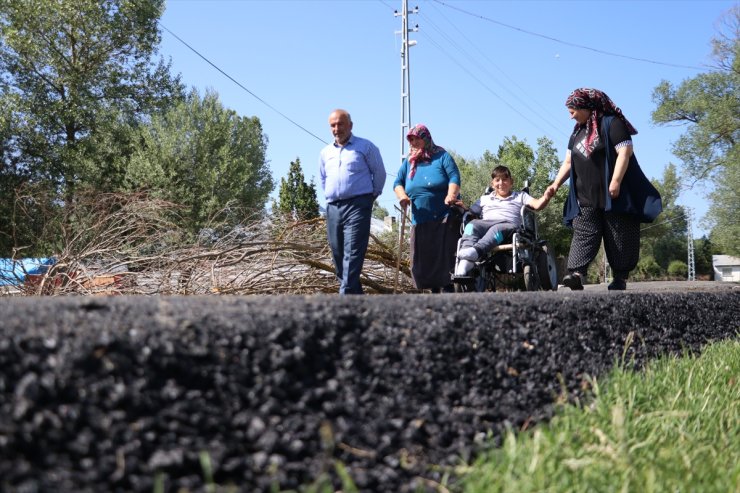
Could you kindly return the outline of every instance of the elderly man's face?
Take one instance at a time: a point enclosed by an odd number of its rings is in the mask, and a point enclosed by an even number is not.
[[[346,143],[350,136],[352,128],[352,123],[346,113],[340,112],[333,112],[329,118],[329,124],[336,143],[342,145]]]

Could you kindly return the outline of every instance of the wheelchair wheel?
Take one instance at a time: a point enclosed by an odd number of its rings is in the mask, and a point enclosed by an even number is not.
[[[540,282],[539,278],[537,274],[537,269],[532,265],[527,264],[523,266],[524,281],[525,287],[527,291],[536,291],[540,289]]]
[[[537,259],[537,268],[541,289],[546,290],[551,290],[556,291],[558,286],[557,279],[557,272],[556,261],[553,253],[547,245],[542,245],[542,251],[538,252]]]

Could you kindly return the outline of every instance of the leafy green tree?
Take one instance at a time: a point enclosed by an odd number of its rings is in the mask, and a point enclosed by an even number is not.
[[[372,216],[373,217],[380,220],[384,220],[389,214],[388,210],[383,207],[379,204],[377,200],[373,203]]]
[[[740,206],[740,161],[731,166],[726,168],[719,173],[713,189],[709,195],[711,202],[707,215],[714,226],[710,233],[710,237],[718,253],[736,256],[740,256]]]
[[[479,160],[466,158],[457,154],[453,151],[450,152],[460,170],[461,178],[461,187],[460,194],[463,201],[468,207],[476,201],[490,183],[490,174],[493,167],[489,165],[489,160],[492,161],[493,157],[489,151],[485,151],[483,158]]]
[[[274,187],[269,167],[265,160],[267,141],[258,118],[240,117],[235,111],[224,108],[215,92],[207,92],[202,99],[194,89],[186,98],[161,114],[154,115],[149,124],[141,127],[139,131],[140,148],[135,151],[126,173],[126,186],[131,190],[149,190],[165,199],[186,206],[187,212],[184,217],[186,229],[196,232],[218,216],[231,223],[237,223],[245,214],[263,211],[269,195]]]
[[[687,260],[687,247],[688,229],[685,208],[675,203],[679,197],[682,183],[675,166],[670,162],[664,170],[662,179],[653,183],[661,194],[663,211],[654,223],[642,225],[641,240],[641,256],[651,255],[663,270],[667,269],[672,260]]]
[[[694,241],[694,249],[695,271],[697,278],[702,277],[707,277],[707,275],[710,279],[713,272],[712,255],[715,254],[713,245],[709,239],[705,236],[700,239]]]
[[[289,173],[287,178],[282,178],[279,190],[279,201],[277,205],[279,211],[292,217],[299,220],[311,219],[319,217],[319,204],[317,199],[316,188],[315,184],[312,179],[310,185],[305,182],[304,175],[300,163],[300,159],[296,157],[296,161],[291,162]]]
[[[654,123],[665,125],[684,124],[688,130],[673,144],[673,153],[682,161],[685,174],[693,180],[713,183],[715,192],[710,195],[712,202],[707,217],[713,225],[712,241],[727,254],[738,254],[740,247],[736,240],[740,235],[740,226],[738,222],[740,198],[740,148],[738,144],[740,140],[740,92],[740,6],[736,5],[726,13],[724,27],[713,40],[713,56],[716,62],[715,70],[685,80],[675,88],[669,81],[662,81],[653,91],[653,99],[657,106],[652,116]]]
[[[180,96],[182,89],[178,78],[170,76],[169,65],[154,59],[160,38],[157,22],[163,11],[164,0],[82,0],[71,2],[52,0],[0,0],[0,96],[2,161],[0,167],[0,250],[7,256],[15,248],[21,248],[24,255],[49,254],[41,238],[54,237],[48,230],[62,227],[63,207],[74,203],[76,190],[110,191],[120,189],[129,158],[136,146],[135,126]],[[67,221],[65,228],[76,227]]]
[[[129,141],[120,146],[118,137],[131,135],[129,131],[118,131],[145,118],[152,111],[167,105],[182,91],[178,80],[170,77],[168,64],[153,61],[160,38],[157,22],[164,9],[164,0],[78,0],[74,2],[51,0],[0,0],[0,71],[3,75],[0,94],[13,104],[14,114],[19,120],[13,142],[15,152],[24,157],[24,164],[33,179],[49,182],[49,187],[62,191],[65,200],[72,200],[75,186],[113,188],[120,183],[124,168],[119,157],[131,148]]]
[[[496,165],[502,165],[507,166],[510,170],[514,179],[514,189],[517,190],[523,186],[525,180],[531,180],[534,170],[535,159],[534,150],[524,141],[519,141],[515,135],[511,137],[505,137],[503,142],[498,148],[494,161]]]
[[[538,222],[540,236],[547,240],[556,255],[561,256],[566,256],[569,250],[572,233],[563,223],[563,208],[569,192],[569,184],[564,184],[545,209],[538,212]],[[557,173],[560,163],[554,144],[549,138],[541,137],[537,142],[536,158],[531,180],[532,184],[530,190],[533,195],[538,197],[542,195]]]

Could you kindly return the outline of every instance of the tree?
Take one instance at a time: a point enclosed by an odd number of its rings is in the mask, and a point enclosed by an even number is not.
[[[698,240],[694,240],[695,273],[697,277],[707,277],[712,280],[713,267],[712,256],[714,253],[714,248],[710,240],[705,236]]]
[[[124,168],[120,159],[105,159],[123,154],[132,147],[127,142],[118,147],[118,137],[131,136],[130,132],[118,130],[140,121],[155,109],[164,107],[181,92],[179,80],[170,76],[168,64],[153,61],[160,38],[157,22],[164,9],[164,0],[79,0],[72,2],[49,0],[24,1],[0,0],[0,71],[3,77],[0,94],[12,108],[17,124],[12,150],[23,157],[31,179],[48,181],[51,187],[63,191],[64,200],[71,200],[77,185],[112,188],[119,184]]]
[[[681,182],[675,165],[669,163],[664,170],[662,180],[653,183],[656,188],[660,192],[663,206],[663,211],[655,223],[642,226],[641,256],[651,255],[662,269],[666,270],[673,259],[687,261],[687,236],[688,228],[685,208],[676,203],[681,191]]]
[[[651,117],[656,124],[685,124],[688,130],[673,144],[673,152],[682,162],[686,175],[696,181],[710,182],[715,185],[715,193],[711,194],[712,203],[707,217],[713,224],[712,238],[716,245],[727,253],[737,254],[739,248],[735,239],[740,237],[740,225],[737,220],[740,195],[740,146],[740,73],[740,6],[735,6],[722,18],[725,22],[724,29],[713,40],[713,56],[717,63],[715,70],[683,81],[677,88],[667,81],[662,81],[654,90],[653,99],[658,106]]]
[[[451,151],[450,153],[455,161],[461,174],[461,187],[460,194],[464,203],[468,206],[472,205],[478,199],[489,184],[491,179],[490,174],[492,169],[489,165],[486,156],[492,157],[489,151],[484,152],[484,157],[479,160],[465,158]]]
[[[570,231],[563,223],[563,208],[569,192],[569,186],[564,184],[545,209],[538,212],[538,223],[540,236],[547,240],[548,244],[558,256],[564,256],[568,253],[572,235]],[[537,140],[538,147],[535,153],[536,157],[531,181],[532,185],[530,189],[532,194],[539,197],[553,180],[560,166],[560,162],[553,142],[544,136]]]
[[[129,158],[136,146],[135,127],[154,111],[165,107],[182,93],[179,79],[169,76],[169,65],[154,59],[160,38],[157,22],[164,8],[164,0],[81,0],[73,2],[50,0],[25,1],[0,0],[0,111],[3,115],[1,124],[0,189],[0,250],[6,255],[21,247],[24,255],[49,253],[40,238],[53,236],[44,230],[62,227],[62,223],[50,216],[57,210],[58,219],[64,217],[63,207],[74,203],[77,189],[107,191],[120,189]],[[75,227],[68,222],[64,228]]]
[[[125,177],[126,188],[133,191],[147,189],[161,197],[187,207],[186,228],[195,233],[217,215],[225,213],[227,222],[234,224],[243,218],[243,214],[263,210],[274,185],[265,157],[267,141],[258,118],[241,117],[232,110],[224,108],[215,92],[208,92],[202,99],[194,89],[185,99],[163,113],[152,116],[150,124],[140,126],[138,138],[142,145],[133,155]]]
[[[710,233],[710,239],[719,253],[736,256],[740,256],[740,243],[738,239],[740,235],[740,162],[736,162],[735,165],[727,167],[719,173],[713,190],[709,195],[711,202],[707,216],[714,225]]]
[[[319,217],[319,206],[316,193],[316,187],[312,179],[310,184],[306,184],[300,163],[300,159],[296,157],[296,161],[291,162],[289,173],[287,178],[282,178],[279,190],[279,195],[278,210],[281,212],[299,220],[311,219]]]
[[[375,200],[373,206],[372,213],[372,217],[380,220],[384,220],[389,214],[388,210],[381,206],[377,200]]]

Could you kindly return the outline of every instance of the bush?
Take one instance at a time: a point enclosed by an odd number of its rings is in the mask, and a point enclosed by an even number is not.
[[[675,260],[670,262],[667,271],[671,277],[687,279],[688,271],[688,267],[686,263],[679,260]]]
[[[647,280],[657,278],[661,276],[661,268],[653,256],[645,256],[640,259],[634,273],[634,279]]]

